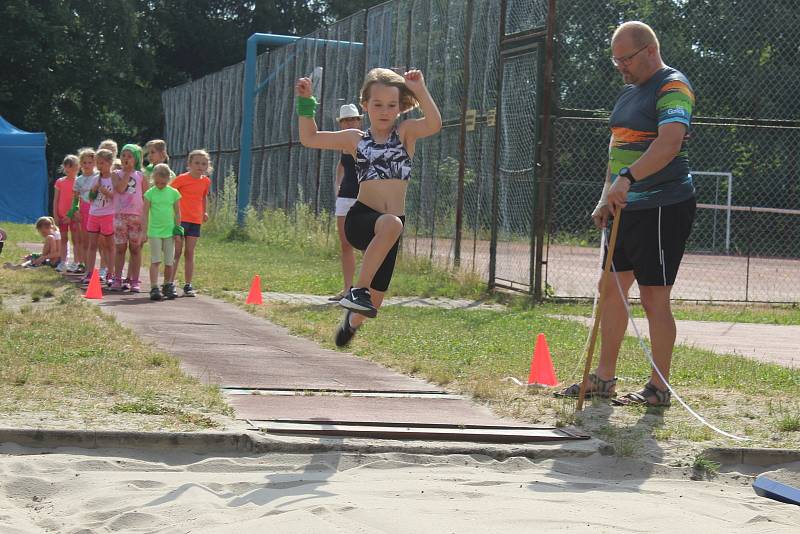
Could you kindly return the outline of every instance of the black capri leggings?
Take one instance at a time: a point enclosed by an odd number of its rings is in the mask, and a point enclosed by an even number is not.
[[[354,205],[349,210],[345,220],[345,235],[349,243],[354,247],[362,251],[366,249],[375,236],[375,225],[378,218],[384,214],[377,211],[356,200]],[[389,251],[373,278],[370,287],[376,290],[384,292],[388,289],[394,270],[399,244],[399,239]],[[400,216],[401,223],[405,224],[405,216]]]

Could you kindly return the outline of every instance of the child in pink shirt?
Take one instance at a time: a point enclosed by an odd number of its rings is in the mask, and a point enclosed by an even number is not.
[[[55,269],[60,272],[66,271],[70,267],[68,259],[69,250],[68,245],[71,236],[73,257],[75,257],[76,248],[81,245],[80,240],[80,224],[77,217],[69,217],[73,202],[73,188],[79,168],[79,161],[76,155],[68,155],[63,159],[62,170],[66,175],[56,180],[54,186],[53,217],[57,224],[61,237],[61,262]]]
[[[145,231],[142,224],[142,216],[144,203],[143,194],[149,186],[142,172],[142,149],[136,144],[125,144],[120,153],[122,169],[112,172],[114,187],[114,208],[115,214],[114,239],[116,250],[114,277],[110,289],[116,291],[129,290],[135,293],[140,291],[139,277],[141,265],[141,254]],[[127,278],[124,282],[122,276],[126,254],[129,249],[130,255]]]
[[[101,272],[101,278],[110,276],[110,272],[114,272],[114,196],[111,169],[113,162],[113,153],[105,148],[96,152],[96,164],[98,171],[91,183],[89,197],[91,201],[87,225],[87,230],[89,234],[89,246],[87,252],[87,272],[82,282],[88,284],[95,265],[98,247],[105,250],[105,254],[108,259],[108,269],[106,273]]]

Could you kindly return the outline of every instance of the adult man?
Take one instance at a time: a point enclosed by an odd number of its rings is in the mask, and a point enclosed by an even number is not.
[[[627,326],[627,311],[617,285],[617,276],[626,298],[634,279],[638,282],[642,304],[647,316],[654,362],[667,380],[677,331],[670,306],[670,294],[693,222],[696,205],[694,187],[690,173],[686,145],[694,103],[694,92],[686,76],[662,62],[658,40],[652,29],[642,22],[632,21],[619,26],[612,36],[612,60],[626,83],[612,112],[610,123],[612,133],[609,148],[609,159],[603,193],[591,217],[598,228],[603,228],[618,207],[623,210],[613,260],[616,276],[608,276],[601,318],[601,346],[599,362],[595,373],[590,374],[586,387],[587,397],[595,396],[605,398],[615,396],[615,372],[619,349]],[[627,394],[613,402],[620,405],[638,404],[654,406],[669,406],[671,397],[666,385],[654,369],[650,380],[641,391]],[[563,395],[578,396],[579,383],[562,391]]]

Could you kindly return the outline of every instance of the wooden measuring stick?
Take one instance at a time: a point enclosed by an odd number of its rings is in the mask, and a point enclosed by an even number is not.
[[[582,411],[584,402],[588,378],[592,363],[599,325],[606,296],[607,281],[610,271],[621,218],[621,209],[617,208],[613,220],[610,240],[607,245],[607,253],[603,271],[600,282],[600,292],[597,309],[592,327],[586,362],[576,407],[576,411]]]

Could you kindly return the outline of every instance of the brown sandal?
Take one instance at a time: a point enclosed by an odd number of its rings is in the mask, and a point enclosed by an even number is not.
[[[633,406],[637,405],[651,407],[667,407],[671,406],[671,392],[668,390],[660,390],[653,385],[652,382],[648,382],[643,389],[637,392],[629,393],[617,399],[612,400],[612,404],[619,406]],[[649,398],[655,398],[655,402],[650,402]]]
[[[596,397],[606,399],[611,398],[616,396],[615,388],[617,381],[617,377],[607,380],[600,379],[593,373],[588,374],[588,382],[585,394],[585,398],[590,399]],[[555,397],[579,398],[581,383],[575,383],[559,392],[554,393]]]

